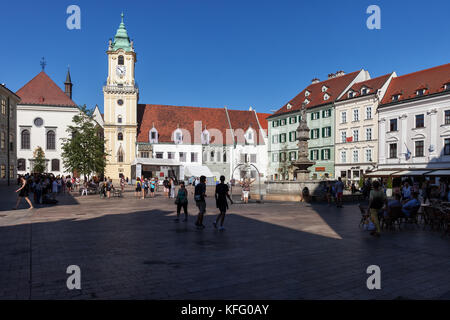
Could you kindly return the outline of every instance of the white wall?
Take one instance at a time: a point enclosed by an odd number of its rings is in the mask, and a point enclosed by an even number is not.
[[[450,94],[442,96],[434,97],[379,108],[379,168],[448,168],[450,165],[450,156],[444,156],[444,138],[450,138],[450,124],[444,125],[444,114],[445,110],[450,110]],[[424,157],[415,157],[415,140],[424,140]],[[424,114],[425,127],[420,129],[415,127],[415,115]],[[397,142],[397,159],[389,159],[389,144]],[[397,119],[398,131],[392,132],[388,132],[390,127],[390,119]],[[411,151],[411,158],[408,160],[404,159],[407,148]],[[431,146],[435,150],[430,150]]]
[[[18,171],[19,175],[31,171],[30,161],[33,157],[34,150],[39,146],[44,150],[46,159],[48,159],[47,166],[47,171],[57,175],[71,175],[71,173],[64,170],[61,152],[61,147],[63,142],[60,138],[67,138],[70,136],[66,131],[69,125],[73,124],[72,120],[74,115],[79,114],[79,109],[75,107],[38,106],[22,105],[17,105],[17,159],[26,158],[26,171]],[[46,133],[48,128],[52,128],[56,133],[55,143],[56,145],[56,150],[46,150]],[[21,150],[21,130],[27,128],[30,132],[30,150]],[[60,171],[51,171],[51,159],[60,159]],[[34,120],[38,117],[42,118],[44,123],[39,128],[34,125]]]

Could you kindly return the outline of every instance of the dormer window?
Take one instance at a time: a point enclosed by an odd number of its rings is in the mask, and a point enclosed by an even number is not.
[[[179,129],[178,129],[174,131],[174,140],[175,144],[181,144],[183,141],[183,135],[181,130]]]
[[[245,136],[247,145],[248,144],[253,144],[254,142],[254,133],[252,129],[250,127],[247,131],[246,135]]]
[[[421,96],[425,94],[425,89],[420,89],[416,91],[416,95],[419,96]]]
[[[322,85],[322,92],[326,92],[328,88],[324,85],[323,87]]]
[[[305,99],[304,102],[305,104],[309,104],[311,102],[307,99]]]
[[[210,144],[210,135],[209,131],[207,131],[206,129],[202,132],[201,141],[203,145],[207,145]]]
[[[354,96],[354,92],[353,91],[349,91],[348,93],[348,97],[351,98]]]
[[[400,97],[400,94],[397,94],[392,96],[392,101],[398,101]]]
[[[154,126],[149,132],[149,142],[152,143],[158,143],[158,132]]]
[[[307,89],[305,92],[305,97],[307,97],[311,94],[310,93]]]
[[[450,90],[450,81],[448,84],[447,82],[444,86],[444,90]]]
[[[361,95],[364,95],[368,93],[369,91],[369,89],[365,87],[364,86],[361,90]]]
[[[323,98],[325,99],[323,100],[328,100],[329,99],[329,95],[325,93]]]
[[[287,109],[289,110],[293,107],[292,106],[289,102],[287,105]]]

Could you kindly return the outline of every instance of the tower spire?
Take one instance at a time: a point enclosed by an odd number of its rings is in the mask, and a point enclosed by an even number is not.
[[[65,89],[65,93],[71,100],[72,98],[72,87],[73,85],[71,81],[70,70],[70,66],[68,66],[68,68],[65,83],[64,81]]]
[[[112,44],[112,50],[116,51],[114,50],[122,49],[126,51],[132,51],[132,47],[129,36],[128,36],[126,28],[124,22],[124,15],[122,11],[121,16],[121,22],[114,38],[114,40]]]

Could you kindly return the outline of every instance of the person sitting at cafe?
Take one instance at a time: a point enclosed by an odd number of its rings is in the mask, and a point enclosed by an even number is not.
[[[401,208],[402,206],[400,193],[395,193],[394,195],[394,199],[388,201],[388,203],[385,211],[384,212],[384,217],[385,217],[389,216],[394,208]]]
[[[420,202],[418,199],[418,193],[416,192],[415,191],[412,195],[412,199],[405,203],[402,207],[402,211],[405,215],[405,216],[409,218],[412,212],[420,207]]]
[[[402,197],[405,202],[405,200],[409,200],[411,199],[411,195],[412,189],[408,182],[409,181],[406,181],[402,189]]]

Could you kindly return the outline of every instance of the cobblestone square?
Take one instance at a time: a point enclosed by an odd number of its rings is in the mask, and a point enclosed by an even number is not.
[[[356,204],[349,204],[340,209],[323,204],[274,203],[233,204],[225,220],[226,231],[220,232],[214,229],[212,223],[217,212],[214,201],[209,197],[207,203],[206,229],[195,230],[194,222],[197,209],[191,195],[189,205],[190,215],[188,223],[174,223],[175,209],[174,201],[158,194],[156,198],[137,200],[129,189],[123,198],[101,199],[96,195],[84,197],[61,195],[59,205],[31,210],[10,210],[15,202],[14,189],[2,186],[1,190],[0,221],[1,260],[0,267],[0,299],[398,299],[450,299],[450,237],[443,238],[440,233],[409,225],[401,230],[383,232],[381,238],[374,238],[358,227],[360,213]],[[365,272],[369,265],[378,265],[381,269],[381,290],[369,290],[365,284],[369,275]],[[70,265],[78,265],[81,269],[81,290],[68,290],[66,268]]]

